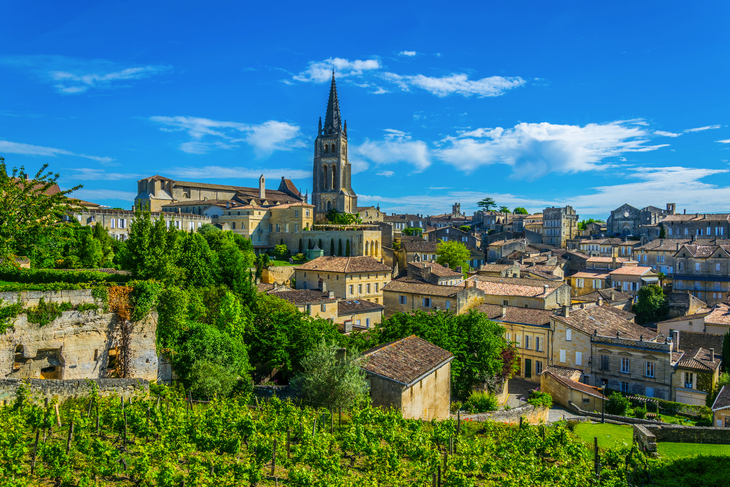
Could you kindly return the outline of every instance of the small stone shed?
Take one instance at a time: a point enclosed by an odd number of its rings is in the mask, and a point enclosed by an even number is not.
[[[574,380],[581,375],[579,370],[562,367],[548,367],[541,375],[541,382],[540,389],[544,392],[549,393],[553,398],[554,402],[567,408],[571,402],[581,409],[588,411],[601,411],[602,403],[605,397],[598,388]],[[569,375],[571,370],[577,371],[577,377]]]
[[[366,373],[370,388],[370,395],[373,405],[388,408],[395,408],[401,411],[404,418],[429,420],[448,418],[450,414],[451,380],[450,364],[454,357],[451,353],[413,335],[406,338],[367,350],[362,357],[361,366]]]
[[[726,385],[721,389],[712,406],[713,416],[713,425],[716,427],[730,428],[730,386]]]

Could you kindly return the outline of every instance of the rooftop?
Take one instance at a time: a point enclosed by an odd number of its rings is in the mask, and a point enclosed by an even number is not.
[[[562,281],[558,282],[554,281],[501,277],[494,277],[479,275],[468,277],[468,281],[476,281],[476,286],[489,295],[503,295],[533,297],[545,297],[553,292],[559,287],[564,285]]]
[[[397,292],[447,297],[454,296],[459,292],[465,290],[462,285],[453,286],[439,285],[430,283],[420,280],[405,278],[393,279],[381,289],[384,291]]]
[[[370,256],[344,257],[323,256],[310,261],[297,267],[296,270],[312,270],[328,272],[338,272],[342,273],[355,272],[388,272],[392,271],[391,267],[378,261],[374,258]]]
[[[334,303],[338,299],[329,297],[329,293],[316,290],[310,290],[301,289],[297,290],[291,290],[271,292],[268,294],[283,299],[297,305],[326,303],[329,302]]]
[[[453,356],[450,352],[434,345],[427,341],[414,335],[365,351],[362,357],[366,359],[362,367],[365,371],[399,383],[405,386],[409,386],[438,367],[452,360]]]
[[[596,333],[602,336],[615,336],[618,331],[621,338],[625,338],[638,340],[643,336],[645,341],[655,337],[656,333],[649,329],[636,324],[630,321],[635,315],[607,305],[587,307],[583,309],[571,310],[568,317],[561,315],[554,315],[552,319],[565,323],[578,330],[590,335]]]
[[[730,385],[725,385],[720,391],[712,406],[712,410],[715,411],[726,408],[730,407]]]
[[[730,325],[730,306],[723,303],[721,303],[716,305],[709,314],[705,318],[705,323],[726,325]]]
[[[708,349],[700,348],[699,349],[689,350],[685,350],[685,353],[677,363],[677,367],[710,372],[716,370],[721,364],[720,354],[716,352],[713,356]]]
[[[477,308],[477,311],[486,314],[490,320],[499,321],[510,323],[516,323],[540,326],[550,325],[550,317],[554,312],[551,310],[545,310],[525,308],[510,306],[503,307],[506,312],[505,317],[502,317],[503,306],[488,304],[483,304]]]
[[[422,269],[425,268],[430,268],[431,273],[439,277],[452,278],[457,278],[461,279],[463,277],[461,273],[450,268],[439,264],[434,262],[413,262],[408,264]]]
[[[385,306],[365,300],[340,300],[338,303],[338,316],[360,313],[370,311],[377,311],[385,309]]]
[[[651,267],[630,266],[626,266],[612,271],[609,275],[627,275],[642,276],[648,273],[655,273]]]
[[[548,375],[558,382],[567,387],[598,398],[605,398],[601,392],[597,387],[592,386],[575,381],[546,369],[543,373]]]
[[[412,241],[402,240],[402,248],[407,252],[425,252],[436,253],[438,244],[438,242],[416,241]]]
[[[628,293],[613,289],[602,289],[581,296],[573,297],[573,301],[586,302],[596,302],[600,296],[607,303],[611,302],[626,301],[633,300],[633,296]]]

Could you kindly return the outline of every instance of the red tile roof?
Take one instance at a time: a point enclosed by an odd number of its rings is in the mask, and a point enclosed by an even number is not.
[[[366,371],[401,384],[405,386],[410,386],[434,369],[452,360],[453,354],[414,335],[371,349],[363,353],[361,367]]]
[[[348,273],[353,272],[377,272],[392,271],[391,267],[385,264],[379,262],[374,258],[370,256],[344,257],[324,256],[315,259],[297,267],[296,270],[310,270],[328,272]]]

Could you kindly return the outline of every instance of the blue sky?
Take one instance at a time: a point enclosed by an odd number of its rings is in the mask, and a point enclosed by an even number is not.
[[[603,217],[625,202],[640,207],[674,202],[689,212],[730,212],[730,39],[728,2],[486,2],[141,2],[23,2],[0,3],[4,42],[0,52],[0,154],[10,166],[25,165],[30,173],[45,163],[61,175],[62,187],[84,184],[77,197],[113,206],[131,207],[139,178],[157,174],[177,179],[252,186],[263,171],[272,188],[281,176],[289,176],[302,191],[311,189],[312,146],[319,117],[325,114],[331,68],[336,70],[341,111],[348,124],[353,181],[361,205],[379,204],[387,212],[442,213],[458,200],[469,213],[485,195],[511,208],[523,206],[534,212],[548,205],[573,205],[582,217]]]

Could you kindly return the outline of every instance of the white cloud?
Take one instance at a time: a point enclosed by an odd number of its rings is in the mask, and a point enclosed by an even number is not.
[[[69,177],[75,180],[87,181],[94,180],[125,180],[136,179],[146,177],[142,174],[122,173],[109,173],[101,169],[85,168],[71,168],[70,170],[75,172],[75,174],[68,174]]]
[[[571,173],[615,167],[615,163],[608,163],[603,160],[612,157],[619,157],[628,152],[644,152],[656,150],[667,145],[646,145],[650,134],[642,120],[632,120],[579,126],[544,123],[521,123],[512,128],[478,129],[461,133],[455,137],[448,137],[439,144],[443,147],[434,151],[436,157],[466,172],[472,171],[481,166],[499,163],[513,166],[513,176],[522,179],[536,179],[552,172]]]
[[[107,200],[121,200],[128,201],[131,205],[137,194],[136,192],[132,192],[109,189],[85,189],[83,188],[72,193],[70,196],[88,201]]]
[[[379,176],[389,177],[393,176],[395,174],[394,171],[390,171],[388,170],[386,171],[381,171],[375,174]]]
[[[400,57],[401,56],[412,57],[417,55],[417,52],[415,51],[403,51],[399,52]]]
[[[391,129],[386,129],[386,134],[384,140],[378,141],[372,141],[367,139],[361,145],[353,147],[353,153],[377,165],[398,163],[403,162],[413,165],[417,172],[421,172],[431,164],[431,158],[427,144],[425,142],[412,140],[410,135],[402,131]]]
[[[293,76],[294,80],[300,81],[322,83],[330,80],[333,68],[337,78],[343,78],[351,76],[360,76],[365,72],[379,69],[382,67],[379,61],[375,59],[361,60],[355,60],[351,61],[341,58],[329,58],[323,61],[310,62],[308,68],[297,75]]]
[[[687,129],[683,131],[686,133],[698,132],[707,130],[718,129],[722,126],[718,124],[716,125],[704,126],[702,127]]]
[[[105,60],[93,59],[84,59],[61,56],[7,56],[0,59],[0,64],[8,65],[29,71],[42,82],[52,84],[57,92],[64,94],[76,94],[85,92],[93,88],[109,88],[113,86],[118,86],[120,82],[144,79],[171,71],[171,66],[155,65],[125,67],[117,63]]]
[[[55,157],[59,155],[65,155],[85,158],[97,161],[103,164],[111,163],[114,159],[107,157],[90,156],[85,154],[75,153],[67,150],[33,145],[0,140],[0,154],[7,153],[20,154],[38,156],[46,156]]]
[[[431,77],[422,75],[408,76],[387,72],[383,74],[384,79],[391,81],[405,91],[409,91],[411,87],[418,87],[438,96],[443,97],[453,94],[458,94],[464,96],[476,95],[480,97],[493,97],[503,95],[506,91],[525,85],[525,80],[520,77],[508,77],[494,76],[477,80],[469,80],[467,74],[453,74],[442,77]]]
[[[194,139],[181,144],[180,149],[187,153],[198,154],[203,154],[215,149],[230,149],[238,147],[237,142],[245,142],[253,148],[258,157],[266,157],[276,150],[290,150],[296,147],[301,147],[303,142],[297,139],[300,135],[300,126],[272,120],[259,124],[247,124],[238,122],[220,121],[197,117],[181,116],[172,117],[162,116],[154,116],[149,119],[162,125],[161,130],[169,132],[182,131],[186,132]],[[225,140],[209,142],[201,140],[206,136],[217,137]]]
[[[672,137],[672,138],[681,136],[683,134],[679,133],[675,133],[664,131],[658,130],[653,132],[655,136],[656,135],[659,136]]]
[[[195,180],[200,179],[258,179],[261,174],[265,174],[266,178],[271,180],[283,177],[290,179],[303,179],[310,178],[312,174],[311,170],[292,169],[284,168],[259,168],[237,167],[207,166],[203,167],[174,167],[168,170],[169,173],[179,178]]]
[[[719,143],[723,143],[730,144],[730,139],[725,139],[727,140],[722,140],[716,141]]]

